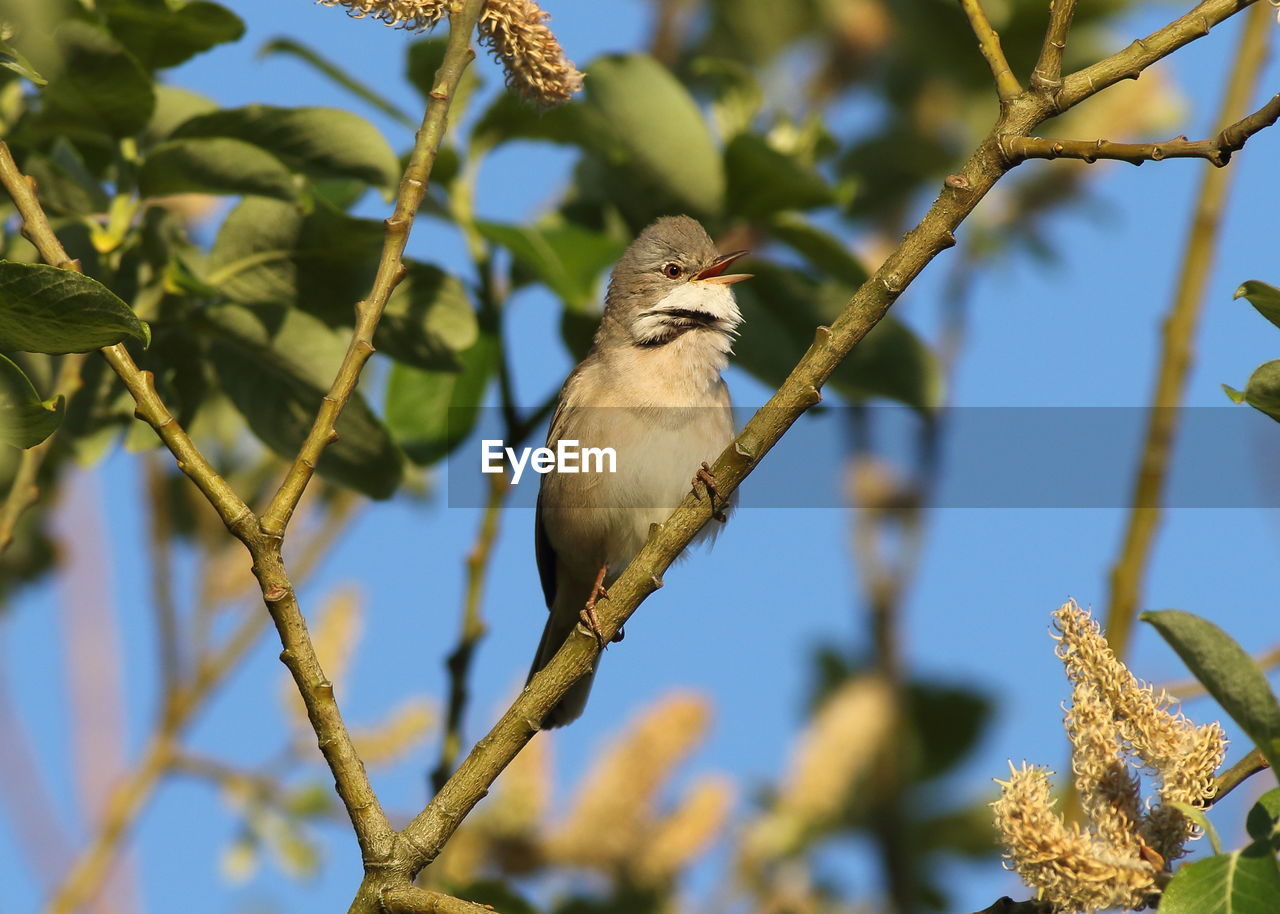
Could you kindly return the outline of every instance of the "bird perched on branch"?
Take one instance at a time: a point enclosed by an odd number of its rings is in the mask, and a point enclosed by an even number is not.
[[[745,251],[720,254],[702,226],[687,216],[663,217],[644,229],[619,260],[611,276],[604,312],[590,352],[567,378],[551,421],[547,446],[554,450],[560,441],[577,441],[579,449],[612,447],[616,455],[615,472],[551,472],[543,476],[536,511],[536,555],[549,614],[529,679],[545,666],[580,622],[604,645],[594,609],[646,540],[651,524],[664,522],[691,487],[704,486],[720,521],[715,482],[708,466],[732,440],[734,430],[729,393],[722,377],[741,316],[730,286],[751,275],[724,273]],[[542,722],[545,727],[563,726],[582,714],[595,670],[574,684]]]

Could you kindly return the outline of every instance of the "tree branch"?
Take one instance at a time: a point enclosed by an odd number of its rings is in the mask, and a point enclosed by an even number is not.
[[[1112,650],[1123,660],[1139,601],[1139,594],[1161,512],[1161,504],[1174,444],[1180,405],[1191,365],[1194,339],[1206,285],[1210,277],[1216,242],[1232,172],[1213,170],[1203,176],[1182,261],[1177,290],[1163,327],[1161,356],[1140,461],[1132,495],[1132,505],[1120,553],[1110,574],[1110,595],[1104,627]],[[1245,20],[1233,70],[1221,104],[1219,123],[1233,123],[1222,133],[1235,132],[1247,107],[1265,60],[1271,30],[1268,5],[1259,3]]]
[[[993,29],[979,0],[960,0],[961,6],[978,41],[980,51],[991,69],[996,85],[998,96],[1002,102],[1006,102],[1022,93],[1023,88],[1011,69],[1002,49],[998,33]]]
[[[501,511],[509,490],[509,483],[505,472],[491,476],[486,505],[476,539],[466,558],[466,576],[467,582],[458,642],[445,663],[449,676],[449,694],[445,729],[438,763],[431,776],[433,790],[438,791],[453,772],[462,744],[462,723],[469,696],[468,680],[471,662],[475,648],[487,629],[480,612],[485,581],[493,546],[497,536]],[[521,446],[518,440],[511,447]]]
[[[1050,20],[1037,62],[1031,75],[1030,82],[1033,89],[1055,91],[1062,86],[1061,72],[1063,55],[1077,0],[1050,0]]]
[[[1262,755],[1260,749],[1254,748],[1229,769],[1215,778],[1214,786],[1215,790],[1210,805],[1218,802],[1251,776],[1270,767],[1268,762]]]
[[[439,892],[411,886],[397,886],[383,891],[380,897],[381,907],[388,914],[497,914],[491,906],[472,903]]]
[[[1008,137],[1002,139],[1001,149],[1013,165],[1031,158],[1070,158],[1092,163],[1100,159],[1125,161],[1137,166],[1144,162],[1178,158],[1204,158],[1217,167],[1225,166],[1233,153],[1242,148],[1250,137],[1280,119],[1280,93],[1258,110],[1230,125],[1211,138],[1198,141],[1189,141],[1184,135],[1163,143],[1143,144],[1122,144],[1100,139],[1096,141],[1056,139],[1033,137]]]
[[[424,194],[447,125],[448,115],[461,76],[475,55],[469,44],[485,0],[468,0],[450,14],[450,31],[444,59],[436,74],[424,118],[400,184],[395,210],[385,222],[384,244],[370,295],[356,305],[356,323],[349,347],[300,451],[262,518],[262,530],[270,536],[281,537],[313,474],[324,448],[337,437],[336,422],[355,389],[361,373],[374,350],[372,339],[387,302],[406,272],[402,259],[414,218]]]
[[[267,618],[259,611],[245,618],[220,649],[195,663],[190,680],[168,693],[163,711],[141,760],[114,789],[104,808],[103,817],[87,847],[74,862],[45,909],[46,914],[78,911],[92,897],[108,873],[110,865],[160,781],[172,764],[185,729],[205,705],[217,688],[258,641]],[[307,554],[299,564],[299,574],[305,577],[315,568],[336,537],[337,526],[327,525],[308,546]]]
[[[1094,94],[1124,79],[1137,79],[1143,70],[1189,43],[1209,34],[1210,29],[1259,0],[1204,0],[1189,12],[1142,39],[1136,39],[1123,50],[1064,78],[1061,91],[1052,96],[1053,114],[1061,113]]]

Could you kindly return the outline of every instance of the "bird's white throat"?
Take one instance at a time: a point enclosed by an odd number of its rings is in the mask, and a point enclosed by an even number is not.
[[[692,329],[709,330],[714,332],[696,334],[710,346],[724,355],[731,354],[731,339],[743,320],[729,284],[692,280],[675,288],[653,306],[639,314],[633,329],[634,338],[643,344],[661,343],[681,335],[681,331]]]

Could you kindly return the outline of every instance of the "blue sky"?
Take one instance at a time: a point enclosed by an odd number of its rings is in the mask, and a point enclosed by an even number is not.
[[[560,794],[571,789],[604,737],[655,697],[680,687],[704,691],[716,706],[714,729],[683,775],[723,770],[738,780],[743,798],[781,770],[798,724],[809,675],[808,652],[818,643],[861,644],[863,629],[845,509],[740,510],[715,544],[676,566],[606,657],[585,718],[554,736]],[[1058,219],[1049,231],[1059,264],[1020,260],[976,284],[969,336],[950,394],[960,406],[1142,406],[1154,377],[1160,317],[1170,299],[1201,161],[1106,166],[1094,189],[1103,206]],[[953,509],[931,515],[925,557],[903,619],[906,659],[917,674],[977,685],[999,700],[995,724],[953,785],[954,798],[978,797],[1012,757],[1063,766],[1060,703],[1067,693],[1047,635],[1048,613],[1069,596],[1101,608],[1126,514],[1120,509]],[[379,504],[367,510],[302,597],[308,611],[337,586],[354,581],[367,602],[365,634],[341,704],[350,723],[374,721],[409,693],[443,696],[442,659],[454,643],[462,588],[462,560],[475,535],[480,512],[436,502]],[[266,867],[244,887],[228,889],[218,873],[218,854],[234,834],[235,817],[206,785],[174,781],[155,797],[136,837],[145,905],[149,910],[342,909],[358,879],[358,855],[345,829],[325,833],[327,867],[313,882],[294,882]],[[1179,607],[1213,618],[1255,653],[1280,641],[1275,595],[1280,584],[1280,517],[1274,509],[1185,509],[1168,512],[1147,579],[1143,607]],[[399,73],[406,35],[298,0],[268,4],[230,0],[250,28],[243,42],[197,59],[174,72],[171,79],[233,106],[254,101],[358,107],[293,60],[253,58],[263,41],[280,34],[310,43],[410,110],[415,102]],[[1246,278],[1280,281],[1275,222],[1280,193],[1275,174],[1280,132],[1262,132],[1230,165],[1236,180],[1205,305],[1187,403],[1227,408],[1219,384],[1242,386],[1253,366],[1280,355],[1280,334],[1231,292]],[[130,751],[146,736],[156,688],[137,457],[119,453],[97,468],[59,508],[63,523],[82,523],[98,514],[111,532],[102,556],[123,645]],[[68,824],[74,823],[57,587],[43,586],[23,595],[0,628],[0,667]],[[477,739],[522,681],[545,618],[532,551],[531,510],[506,511],[483,610],[491,629],[476,658],[467,735]],[[276,695],[282,673],[273,639],[266,639],[196,727],[193,742],[203,752],[251,764],[270,756],[286,737]],[[490,218],[527,219],[556,195],[570,158],[563,150],[516,144],[492,156],[480,181],[478,212]],[[516,385],[526,403],[539,403],[571,367],[554,325],[555,305],[545,293],[529,290],[510,305]],[[554,27],[575,61],[641,45],[648,34],[648,3],[553,0]],[[1186,134],[1207,134],[1240,23],[1234,22],[1166,64],[1187,98]],[[14,834],[0,821],[0,907],[9,914],[35,910],[41,893],[21,862]],[[1025,895],[1014,879],[993,865],[947,873],[957,912],[983,908],[1000,894]],[[416,811],[425,800],[422,773],[435,762],[435,743],[374,783],[391,808]],[[937,329],[941,261],[907,292],[894,312],[929,336]],[[1184,678],[1180,664],[1153,633],[1139,628],[1131,660],[1136,674],[1156,682]],[[459,270],[463,250],[455,234],[424,218],[415,229],[410,253]],[[856,847],[841,846],[824,855],[826,874],[862,892],[876,891],[876,870]],[[770,392],[739,371],[728,378],[738,404],[758,405]],[[1176,14],[1161,4],[1134,17],[1115,46]],[[1221,472],[1257,476],[1267,490],[1273,466],[1244,459]],[[404,129],[374,116],[398,148],[409,141]],[[1187,705],[1192,718],[1216,718],[1216,707],[1202,701]],[[1262,82],[1269,95],[1280,82],[1280,65],[1273,59]],[[491,86],[500,76],[490,60],[477,61]],[[1229,808],[1220,827],[1234,837],[1238,821]]]

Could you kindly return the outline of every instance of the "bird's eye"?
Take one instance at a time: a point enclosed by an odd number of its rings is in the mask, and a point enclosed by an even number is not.
[[[677,279],[681,277],[684,271],[680,265],[673,262],[668,262],[662,266],[661,271],[665,276],[671,279]]]

